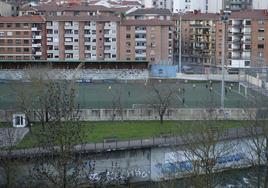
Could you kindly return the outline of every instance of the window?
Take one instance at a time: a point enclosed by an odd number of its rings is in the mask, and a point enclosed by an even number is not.
[[[58,34],[58,30],[54,30],[54,34]]]
[[[258,32],[264,32],[264,28],[260,28],[259,30],[258,28]]]
[[[25,28],[29,27],[29,24],[28,23],[24,23],[23,26]]]
[[[53,42],[53,38],[51,37],[47,37],[47,42]]]
[[[4,44],[4,39],[0,39],[0,44]]]
[[[264,25],[264,20],[258,20],[258,24],[260,25]]]
[[[29,40],[24,40],[24,44],[29,44]]]
[[[65,38],[65,42],[73,42],[73,38],[67,37]]]
[[[264,41],[264,37],[258,37],[259,42],[260,41]]]
[[[74,34],[78,34],[78,30],[74,30]]]
[[[8,39],[7,42],[9,44],[13,44],[13,40],[12,39]]]
[[[28,31],[24,31],[24,35],[29,35],[29,32]]]
[[[17,45],[21,44],[21,40],[20,39],[16,39],[16,44],[19,44]]]
[[[24,47],[23,52],[29,52],[29,48],[25,48]]]
[[[2,23],[0,23],[0,27],[4,27],[4,24]]]
[[[18,28],[20,27],[20,23],[16,23],[15,27],[16,25],[16,28]]]
[[[11,23],[7,23],[7,25],[5,25],[9,28],[13,26],[12,25]]]
[[[16,34],[17,36],[20,35],[21,32],[20,31],[16,31]]]
[[[127,48],[126,53],[131,53],[131,51],[132,50],[128,49]]]
[[[9,52],[13,52],[13,48],[7,48],[8,53]]]
[[[264,49],[264,44],[258,44],[258,49]]]
[[[131,30],[131,26],[127,26],[126,29],[126,30],[130,31],[128,30]]]
[[[13,36],[13,32],[9,31],[7,32],[7,36]]]
[[[245,61],[245,66],[250,66],[250,61]]]
[[[16,48],[16,52],[21,52],[21,48]]]
[[[246,20],[245,23],[245,25],[251,25],[251,21],[250,20]]]
[[[126,38],[129,39],[131,38],[131,34],[126,34]]]

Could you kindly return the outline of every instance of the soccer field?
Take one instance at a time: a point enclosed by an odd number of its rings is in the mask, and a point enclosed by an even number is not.
[[[77,101],[80,105],[81,108],[112,108],[114,103],[118,104],[119,96],[120,100],[121,106],[125,108],[129,108],[141,106],[152,103],[152,99],[155,99],[156,94],[153,90],[152,87],[144,83],[99,83],[90,84],[82,83],[76,84],[77,90]],[[191,83],[179,82],[177,83],[159,83],[155,85],[160,90],[166,90],[169,88],[175,89],[176,93],[173,99],[172,106],[173,107],[185,108],[220,107],[221,82],[213,82],[211,86],[209,82],[199,82]],[[236,84],[226,83],[225,107],[235,108],[238,107],[254,107],[254,103],[257,99],[263,105],[268,104],[268,99],[253,91],[249,91],[248,98],[238,93],[238,85]],[[18,90],[13,89],[17,87],[24,87],[31,88],[30,83],[20,83],[20,86],[12,85],[12,86],[8,83],[0,83],[0,109],[8,109],[15,108],[17,103],[17,95]],[[184,97],[184,103],[182,102]]]

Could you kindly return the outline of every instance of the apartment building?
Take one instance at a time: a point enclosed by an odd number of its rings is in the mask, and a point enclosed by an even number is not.
[[[164,9],[169,9],[172,13],[174,9],[174,1],[172,0],[141,0],[141,4],[145,7],[143,8],[149,8]]]
[[[159,63],[163,61],[173,61],[173,23],[171,19],[172,14],[169,10],[165,9],[139,9],[134,12],[130,13],[126,15],[126,19],[121,22],[120,27],[120,59],[125,60],[147,60],[153,63]]]
[[[23,16],[19,17],[0,17],[0,60],[33,60],[46,59],[46,53],[45,32],[45,21],[42,17],[38,16],[34,16],[28,17]]]
[[[113,16],[78,16],[74,17],[66,16],[49,16],[46,23],[47,35],[47,59],[74,60],[119,60],[117,45],[118,41],[118,30],[120,18]]]
[[[197,13],[175,14],[173,18],[175,23],[174,34],[174,52],[177,57],[179,54],[180,32],[180,17],[182,21],[181,27],[182,41],[182,61],[189,63],[198,63],[204,65],[215,65],[217,57],[216,56],[217,39],[216,32],[218,28],[217,22],[219,19],[219,15],[215,14],[202,13],[198,12]]]
[[[222,47],[222,40],[225,35],[225,63],[228,67],[235,68],[245,68],[259,66],[268,65],[268,43],[266,39],[268,35],[268,14],[266,10],[253,10],[251,11],[240,11],[232,12],[228,19],[228,23],[224,24],[222,22],[219,14],[200,13],[174,14],[174,22],[175,26],[174,31],[174,52],[175,56],[179,56],[180,30],[180,16],[182,20],[181,28],[182,40],[182,61],[186,63],[196,63],[204,65],[221,65],[221,58],[223,50]]]
[[[230,20],[228,26],[228,67],[252,67],[259,66],[268,65],[268,40],[266,39],[268,35],[268,14],[266,10],[253,10],[255,11],[239,12],[235,12],[230,15]]]

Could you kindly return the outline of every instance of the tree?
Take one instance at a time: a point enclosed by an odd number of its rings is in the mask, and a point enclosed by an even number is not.
[[[1,150],[2,153],[0,157],[0,167],[4,170],[5,178],[5,185],[3,185],[7,188],[10,188],[15,186],[15,182],[14,178],[16,177],[16,172],[15,168],[16,164],[16,161],[12,160],[13,148],[14,150],[15,144],[15,130],[11,128],[2,128],[1,131],[1,139],[5,142],[1,144],[3,144]]]
[[[250,103],[254,105],[255,112],[245,110],[247,113],[247,117],[250,121],[250,125],[244,128],[247,134],[247,138],[244,142],[249,151],[247,151],[248,155],[247,154],[247,159],[250,164],[254,169],[252,174],[251,174],[249,179],[251,184],[255,187],[268,187],[268,145],[267,141],[268,135],[268,124],[267,117],[268,108],[267,104],[262,102],[266,100],[265,96],[259,95],[255,95],[250,97]]]
[[[82,167],[82,160],[76,152],[77,144],[80,144],[80,150],[82,147],[84,136],[80,119],[80,114],[79,105],[76,104],[75,99],[75,92],[74,85],[69,81],[55,81],[50,83],[47,89],[48,95],[48,112],[49,120],[46,124],[46,131],[41,130],[38,134],[39,142],[40,147],[49,153],[49,158],[43,158],[37,162],[32,172],[33,178],[40,180],[44,180],[48,185],[52,184],[53,186],[66,188],[67,187],[73,187],[79,184],[80,171]]]
[[[165,115],[168,109],[169,108],[173,105],[176,100],[175,98],[177,93],[176,92],[176,88],[171,88],[167,86],[166,88],[161,87],[161,84],[158,85],[151,82],[150,86],[151,86],[153,92],[153,96],[150,96],[149,102],[149,106],[150,106],[157,111],[158,114],[160,119],[160,123],[163,124],[164,118]]]
[[[190,162],[191,166],[189,173],[191,177],[190,179],[192,184],[196,187],[205,187],[210,188],[215,187],[219,182],[215,179],[216,175],[217,167],[221,158],[227,155],[231,152],[231,148],[235,146],[228,141],[221,141],[221,139],[225,137],[226,133],[224,129],[219,127],[215,127],[213,121],[201,121],[197,132],[185,132],[182,137],[183,141],[185,145],[184,156]]]

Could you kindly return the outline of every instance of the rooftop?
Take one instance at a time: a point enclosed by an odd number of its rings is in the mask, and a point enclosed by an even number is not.
[[[41,16],[15,16],[17,17],[12,16],[8,16],[6,17],[0,16],[0,23],[44,23],[45,21],[45,19]]]
[[[143,15],[149,14],[152,15],[167,15],[171,16],[172,14],[170,10],[168,9],[162,9],[150,8],[146,8],[144,9],[138,9],[126,15],[129,15],[127,16]]]

